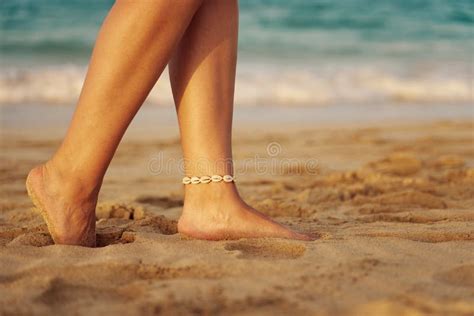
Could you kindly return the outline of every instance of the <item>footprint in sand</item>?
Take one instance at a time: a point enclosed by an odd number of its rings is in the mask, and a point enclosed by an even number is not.
[[[113,218],[129,220],[139,220],[145,218],[145,211],[142,206],[130,205],[126,204],[105,202],[98,205],[96,212],[96,219],[108,219]]]
[[[16,238],[27,233],[45,233],[47,232],[47,228],[45,224],[41,224],[43,225],[38,225],[31,227],[18,227],[10,226],[2,227],[0,230],[0,243],[1,245],[5,245],[7,244]]]
[[[129,232],[124,231],[125,229],[117,227],[107,227],[103,228],[99,228],[96,233],[97,241],[97,247],[104,247],[109,245],[118,244],[122,244],[134,242],[135,238],[135,233]],[[43,247],[47,246],[54,245],[54,243],[49,233],[43,232],[27,232],[16,237],[8,243],[8,247],[28,246],[39,247]]]
[[[177,233],[177,221],[168,218],[162,215],[148,217],[142,220],[136,221],[132,223],[128,226],[128,229],[138,232],[143,232],[160,233],[166,235],[172,235]]]
[[[459,266],[455,268],[435,275],[434,278],[444,283],[456,286],[470,287],[474,288],[474,264],[470,265],[465,265]]]
[[[102,219],[97,222],[96,233],[97,247],[103,247],[111,245],[131,243],[135,241],[135,232],[143,232],[158,233],[168,235],[177,234],[177,221],[169,219],[161,215],[158,216],[150,216],[143,219],[133,221],[119,218],[112,218]],[[0,241],[9,246],[27,246],[42,247],[55,244],[47,231],[45,225],[41,225],[28,230],[20,229],[11,229],[0,232]]]
[[[12,241],[8,243],[8,246],[27,246],[42,247],[50,245],[53,245],[54,243],[51,237],[48,233],[36,232],[31,232],[23,234],[22,234],[13,239]]]
[[[120,244],[131,243],[135,241],[135,233],[126,231],[125,232],[125,228],[111,226],[107,227],[98,227],[96,233],[96,247],[103,247],[115,244]]]
[[[295,259],[304,255],[306,248],[304,245],[291,242],[285,242],[261,239],[257,240],[250,239],[236,242],[230,242],[225,245],[225,249],[229,251],[238,251],[241,253],[236,257],[244,259]]]

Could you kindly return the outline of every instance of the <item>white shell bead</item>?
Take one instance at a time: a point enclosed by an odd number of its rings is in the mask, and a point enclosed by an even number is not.
[[[202,176],[200,179],[200,181],[201,183],[206,184],[210,182],[211,182],[211,177],[207,176]]]
[[[231,182],[233,181],[233,177],[229,175],[224,175],[223,177],[223,181],[226,182]]]
[[[213,175],[211,178],[213,182],[218,182],[222,181],[223,177],[219,175]]]
[[[223,181],[229,183],[227,182],[232,182],[236,179],[231,175],[222,175],[224,176],[218,175],[213,175],[211,176],[205,176],[197,177],[199,176],[187,177],[188,176],[184,177],[183,176],[182,183],[186,185],[191,184],[207,184],[211,182],[215,182],[215,183]]]

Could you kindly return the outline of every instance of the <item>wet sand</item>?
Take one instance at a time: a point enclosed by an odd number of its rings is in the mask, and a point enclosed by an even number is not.
[[[178,315],[182,314],[229,315],[473,315],[474,308],[474,154],[472,121],[453,120],[452,121],[396,122],[347,126],[326,123],[324,127],[269,124],[264,127],[238,125],[234,139],[238,186],[248,203],[294,229],[311,233],[320,238],[310,243],[280,239],[247,239],[214,242],[185,239],[175,231],[182,204],[181,174],[174,163],[180,158],[179,140],[174,130],[161,133],[145,134],[138,128],[132,130],[121,145],[106,177],[97,210],[99,247],[94,249],[54,245],[40,217],[35,213],[24,188],[24,180],[29,169],[48,158],[60,142],[62,129],[39,133],[32,129],[3,128],[1,144],[0,263],[0,315],[63,314],[73,311],[79,315],[105,315],[119,313],[129,315]],[[256,169],[248,162],[255,161],[256,155],[263,160],[267,170]],[[169,170],[159,170],[160,162],[169,162]]]

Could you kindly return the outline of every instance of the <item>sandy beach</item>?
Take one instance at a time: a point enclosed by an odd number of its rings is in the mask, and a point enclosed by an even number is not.
[[[31,167],[47,159],[59,144],[66,122],[56,129],[53,124],[38,131],[33,126],[15,129],[4,125],[2,129],[0,163],[1,175],[0,231],[0,315],[46,315],[72,313],[78,315],[186,315],[474,315],[474,169],[473,122],[458,119],[349,125],[327,123],[323,126],[269,123],[265,126],[238,124],[234,136],[237,184],[249,204],[285,224],[318,237],[315,241],[307,242],[278,239],[246,239],[214,242],[187,239],[177,234],[176,223],[183,202],[180,170],[177,166],[181,153],[176,129],[135,124],[119,148],[106,177],[97,210],[98,249],[53,245],[44,223],[35,212],[24,187],[24,180]],[[251,164],[257,157],[263,159],[264,169],[257,169]]]
[[[0,316],[45,315],[115,315],[422,316],[474,316],[474,87],[473,38],[474,6],[472,0],[419,1],[324,1],[320,0],[214,1],[4,0],[0,8]],[[177,232],[177,224],[184,207],[182,176],[204,176],[198,167],[184,172],[175,104],[179,109],[188,163],[209,165],[229,156],[230,113],[233,106],[232,141],[235,180],[242,198],[251,206],[292,229],[314,237],[313,242],[273,238],[212,241],[192,239]],[[62,141],[76,106],[80,109],[59,159],[68,178],[57,177],[61,194],[51,193],[58,185],[34,193],[46,197],[42,203],[60,217],[70,209],[74,221],[86,222],[78,209],[92,211],[90,189],[98,183],[121,134],[137,109],[142,106],[126,133],[105,176],[96,211],[96,248],[54,244],[46,225],[28,197],[24,182],[30,169],[50,159]],[[180,221],[180,232],[209,237],[240,231],[264,232],[267,237],[275,230],[243,206],[234,191],[187,187],[185,220]],[[94,239],[93,231],[48,217],[62,241]],[[232,172],[210,166],[209,175]],[[86,211],[88,227],[93,227],[94,213]],[[32,176],[29,187],[41,186]]]

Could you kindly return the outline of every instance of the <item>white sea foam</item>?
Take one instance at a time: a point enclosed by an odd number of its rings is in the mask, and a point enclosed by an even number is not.
[[[448,67],[444,69],[430,68],[405,71],[384,67],[356,65],[347,66],[336,65],[321,67],[288,66],[244,64],[238,68],[235,100],[236,106],[315,106],[337,104],[408,103],[468,103],[473,101],[474,84],[469,69],[452,69]],[[0,73],[0,105],[31,104],[73,104],[78,98],[85,74],[86,67],[71,65],[27,68],[5,68]],[[167,72],[165,72],[148,97],[147,103],[169,106],[173,103]]]

